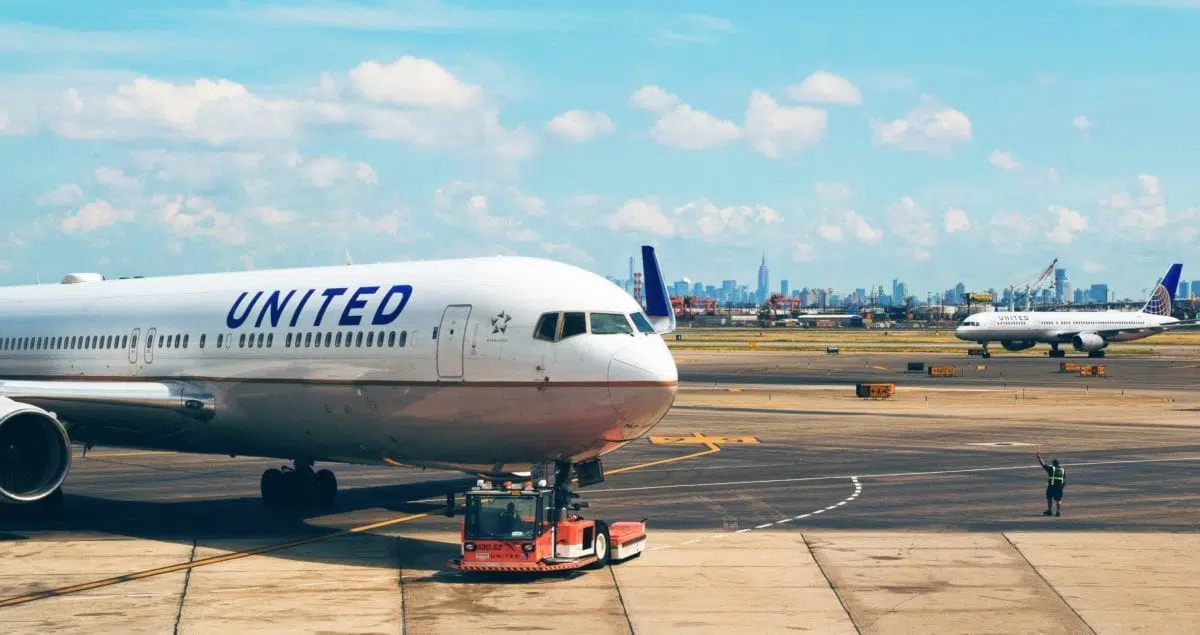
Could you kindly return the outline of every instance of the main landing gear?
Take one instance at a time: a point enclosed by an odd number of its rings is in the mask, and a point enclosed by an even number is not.
[[[982,342],[981,351],[981,358],[987,359],[991,357],[991,354],[988,348],[988,342]]]
[[[287,466],[265,470],[260,481],[261,496],[265,504],[270,507],[279,507],[287,505],[315,505],[321,507],[331,507],[337,496],[337,482],[334,473],[328,470],[313,471],[311,461],[296,460],[294,469]]]
[[[1047,355],[1051,358],[1065,358],[1066,351],[1059,348],[1058,344],[1052,343],[1050,352],[1049,350]]]

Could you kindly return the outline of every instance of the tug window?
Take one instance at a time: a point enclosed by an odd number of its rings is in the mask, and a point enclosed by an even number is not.
[[[557,332],[559,313],[547,313],[540,316],[539,320],[535,329],[534,338],[547,341],[554,341]]]

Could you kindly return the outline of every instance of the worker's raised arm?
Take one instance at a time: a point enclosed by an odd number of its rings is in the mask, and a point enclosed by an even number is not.
[[[1047,466],[1045,462],[1041,459],[1040,454],[1040,449],[1036,451],[1036,456],[1039,463],[1041,467],[1046,468]]]

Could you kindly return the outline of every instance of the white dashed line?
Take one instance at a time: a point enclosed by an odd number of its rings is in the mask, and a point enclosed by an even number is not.
[[[766,523],[750,528],[741,529],[730,533],[715,534],[706,538],[711,540],[724,538],[733,535],[746,533],[758,529],[764,529],[798,520],[802,520],[816,515],[835,510],[855,500],[862,493],[863,487],[857,476],[851,476],[851,480],[854,485],[854,491],[850,496],[835,504],[811,512],[780,520]],[[680,544],[687,545],[694,544],[704,541],[705,537],[687,541]],[[650,548],[648,551],[653,551],[670,548],[672,545],[663,545]]]

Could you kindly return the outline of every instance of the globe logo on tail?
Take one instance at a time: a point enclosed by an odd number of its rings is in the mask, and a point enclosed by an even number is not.
[[[1143,309],[1144,313],[1155,315],[1166,316],[1171,315],[1172,300],[1166,288],[1160,283],[1154,290]]]

